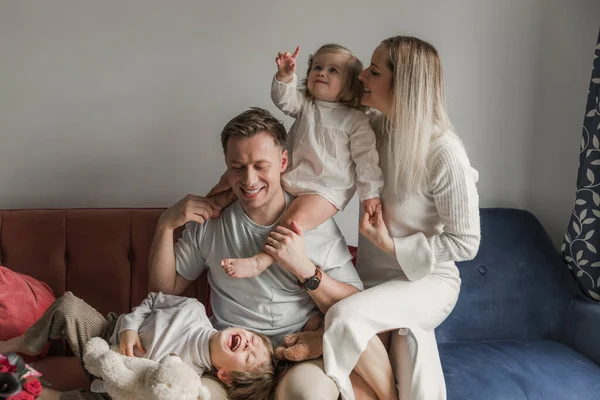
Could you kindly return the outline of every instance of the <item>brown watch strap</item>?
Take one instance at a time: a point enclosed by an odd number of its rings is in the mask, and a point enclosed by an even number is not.
[[[316,277],[319,281],[319,283],[322,279],[322,274],[321,270],[317,267],[315,270],[315,274],[310,277],[306,278],[304,282],[302,282],[299,280],[297,280],[297,285],[304,289],[305,289],[305,283],[312,279]]]

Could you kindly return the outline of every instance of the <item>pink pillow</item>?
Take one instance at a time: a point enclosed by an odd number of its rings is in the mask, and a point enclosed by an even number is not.
[[[52,290],[47,284],[29,276],[13,271],[0,265],[0,340],[6,340],[21,335],[31,326],[36,322],[51,304],[56,300]]]

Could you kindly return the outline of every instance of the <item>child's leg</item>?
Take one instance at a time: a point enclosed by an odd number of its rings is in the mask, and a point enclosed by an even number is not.
[[[232,190],[227,177],[227,171],[221,177],[219,181],[209,192],[206,197],[211,199],[211,201],[222,209],[226,207],[232,203],[236,198],[236,197]]]
[[[293,220],[301,227],[304,232],[315,228],[333,216],[338,212],[337,208],[327,200],[321,196],[313,194],[308,195],[302,195],[293,200],[288,208],[281,217],[279,225],[291,229],[291,224]],[[258,275],[275,262],[274,258],[263,251],[252,257],[240,259],[226,259],[222,260],[221,265],[225,271],[230,277],[241,278],[253,277]]]
[[[314,194],[299,195],[290,205],[281,217],[279,225],[291,229],[291,224],[293,220],[301,227],[303,231],[308,231],[313,229],[320,225],[336,214],[338,210],[335,206],[322,196]]]
[[[215,194],[211,196],[207,196],[213,204],[214,204],[222,209],[221,210],[230,205],[236,198],[236,197],[232,190],[231,189],[226,191],[225,191]]]
[[[50,340],[64,338],[66,339],[74,354],[81,360],[85,345],[91,338],[99,336],[106,339],[112,329],[116,315],[110,315],[110,321],[89,305],[69,292],[65,294],[54,302],[36,323],[21,336],[5,342],[0,342],[0,350],[5,351],[13,351],[33,355],[39,354]]]
[[[355,367],[353,372],[356,372],[375,393],[379,399],[398,400],[398,396],[395,379],[387,350],[381,340],[378,336],[374,336],[369,342],[366,349],[361,355]],[[355,384],[351,377],[351,381]]]

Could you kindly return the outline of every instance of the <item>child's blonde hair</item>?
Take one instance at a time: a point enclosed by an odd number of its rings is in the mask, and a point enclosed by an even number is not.
[[[358,78],[359,74],[363,71],[363,64],[354,54],[350,49],[338,44],[325,44],[318,49],[314,55],[309,55],[308,66],[306,77],[302,83],[307,97],[314,98],[307,87],[307,79],[313,67],[313,62],[316,56],[329,53],[346,55],[350,58],[344,67],[347,73],[345,82],[344,83],[339,102],[351,108],[361,108],[361,102],[364,89],[362,84]]]
[[[230,371],[232,379],[231,383],[224,383],[227,391],[228,400],[244,400],[248,399],[265,400],[269,399],[275,386],[277,371],[277,362],[275,358],[273,344],[269,337],[259,333],[253,332],[262,340],[269,353],[269,361],[257,366],[256,370],[251,372],[247,371]],[[217,377],[217,372],[213,367],[212,373]]]

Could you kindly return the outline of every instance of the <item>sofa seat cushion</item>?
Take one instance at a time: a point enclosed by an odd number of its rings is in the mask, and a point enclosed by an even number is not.
[[[447,387],[448,400],[528,400],[535,399],[558,400],[597,400],[600,392],[600,366],[576,351],[558,342],[552,341],[490,341],[492,342],[450,343],[440,344],[439,349]]]
[[[78,358],[74,357],[66,357],[50,356],[31,364],[33,368],[43,374],[42,379],[52,384],[51,388],[60,391],[65,391],[79,389],[89,390],[91,383],[84,371]]]

